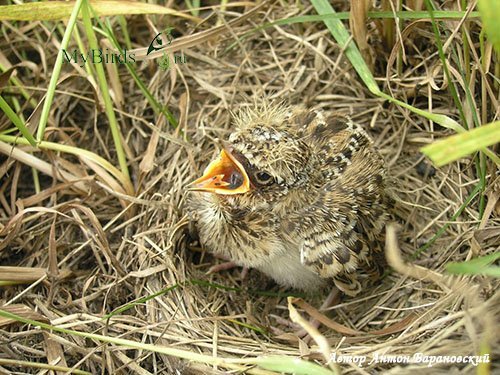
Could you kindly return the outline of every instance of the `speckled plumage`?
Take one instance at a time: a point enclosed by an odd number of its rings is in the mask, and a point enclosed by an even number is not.
[[[240,161],[250,180],[251,188],[246,193],[229,195],[206,192],[190,192],[188,208],[199,235],[201,244],[209,251],[230,259],[237,264],[258,269],[276,280],[280,284],[306,290],[313,290],[327,285],[328,279],[333,279],[339,288],[350,295],[360,290],[359,276],[380,266],[382,257],[378,255],[383,228],[387,215],[385,191],[385,169],[383,159],[373,147],[372,141],[361,127],[342,117],[327,117],[320,111],[312,111],[299,107],[259,105],[235,115],[236,130],[224,146]]]

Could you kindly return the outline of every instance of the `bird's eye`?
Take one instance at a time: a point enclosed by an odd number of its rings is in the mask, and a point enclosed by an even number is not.
[[[273,182],[274,180],[272,176],[266,172],[258,172],[254,174],[256,182],[262,185],[267,185]]]

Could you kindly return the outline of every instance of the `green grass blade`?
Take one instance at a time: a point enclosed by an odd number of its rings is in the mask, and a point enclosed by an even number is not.
[[[80,375],[92,375],[92,373],[81,370],[71,368],[57,365],[41,363],[32,361],[28,361],[13,359],[0,358],[0,365],[10,365],[18,367],[31,368],[36,368],[61,373],[73,374]],[[44,373],[43,371],[39,373]]]
[[[491,265],[500,258],[500,252],[495,252],[495,253],[473,259],[468,261],[462,262],[451,262],[446,265],[446,269],[449,273],[458,274],[481,275],[491,276],[496,277],[500,277],[500,267]]]
[[[163,114],[169,122],[174,128],[178,126],[178,122],[171,112],[166,107],[161,105],[155,98],[148,89],[137,74],[133,65],[127,61],[125,65],[128,71],[142,92],[145,96],[148,102],[156,114]],[[120,46],[111,28],[108,27],[97,18],[99,24],[103,35],[105,35],[112,44],[117,50],[120,50]]]
[[[16,5],[10,5],[0,6],[0,20],[40,21],[59,20],[65,19],[69,17],[75,5],[75,1],[56,1],[52,2],[33,2]],[[101,0],[92,2],[92,6],[96,11],[98,16],[126,15],[139,14],[154,14],[171,15],[189,19],[197,22],[201,22],[200,18],[159,5],[140,2],[128,1],[118,1]]]
[[[45,323],[26,318],[0,309],[0,316],[37,327],[47,330],[71,335],[108,343],[112,343],[120,346],[137,349],[147,350],[186,359],[213,364],[218,364],[217,359],[211,356],[204,355],[179,349],[159,346],[160,345],[147,344],[130,340],[97,334],[66,329],[58,327]]]
[[[304,375],[308,374],[329,375],[336,375],[335,373],[319,365],[297,358],[285,356],[271,356],[252,358],[224,358],[201,354],[191,351],[153,344],[147,344],[126,339],[85,332],[78,331],[62,328],[45,323],[26,318],[16,314],[0,309],[0,316],[9,319],[26,324],[41,328],[45,330],[67,334],[106,343],[111,343],[123,347],[159,353],[191,361],[224,367],[243,372],[248,369],[247,365],[256,365],[262,368],[270,370],[279,371],[282,373],[291,373]]]
[[[407,103],[398,100],[383,92],[380,92],[378,96],[395,103],[402,107],[407,109],[440,125],[446,128],[451,129],[458,133],[461,133],[466,131],[461,125],[454,120],[449,117],[445,115],[434,113],[429,112],[412,106]]]
[[[426,6],[430,15],[431,19],[432,28],[435,35],[435,39],[439,57],[441,62],[446,79],[449,84],[448,87],[454,101],[456,107],[460,113],[460,117],[464,123],[466,128],[470,128],[466,123],[466,119],[462,105],[462,103],[458,95],[455,82],[452,78],[449,70],[448,63],[447,59],[444,53],[443,45],[441,39],[439,27],[435,19],[434,14],[434,6],[431,0],[425,0]]]
[[[388,11],[383,11],[377,12],[373,11],[368,13],[368,17],[376,19],[386,18],[390,18],[395,19],[396,17],[400,19],[428,19],[430,16],[427,11],[398,11],[394,12]],[[447,10],[445,11],[434,11],[434,17],[437,19],[460,19],[464,17],[466,13],[465,11],[455,11]],[[469,13],[468,19],[478,18],[480,14],[476,10]]]
[[[416,259],[430,247],[446,230],[450,226],[449,222],[443,225],[434,235],[433,237],[413,253],[411,259]],[[466,199],[459,208],[452,216],[450,219],[450,221],[455,221],[470,203],[482,190],[482,183],[478,183]]]
[[[456,160],[480,150],[484,150],[484,148],[500,142],[500,120],[471,130],[464,133],[454,135],[433,143],[422,148],[420,151],[430,158],[437,166],[441,166]],[[500,163],[500,158],[492,152],[488,152],[490,157],[498,166]]]
[[[24,123],[14,111],[10,107],[6,101],[0,95],[0,108],[12,122],[19,130],[32,146],[36,147],[36,140]]]
[[[173,290],[186,285],[194,285],[206,288],[213,288],[223,290],[227,292],[234,292],[243,293],[242,289],[234,287],[230,287],[204,280],[195,279],[191,279],[181,283],[175,284],[150,295],[142,297],[119,307],[110,313],[105,315],[102,319],[107,319],[127,311],[135,306],[142,304],[161,295],[166,294]],[[306,298],[308,295],[304,293],[296,292],[292,293],[264,291],[260,290],[249,289],[245,291],[249,294],[283,298],[290,296],[302,298]]]
[[[63,52],[59,50],[49,84],[43,106],[37,133],[37,141],[41,141],[43,139],[48,119],[51,106],[53,101],[58,78],[60,74],[63,61]],[[79,11],[84,0],[77,0],[74,5],[61,44],[61,50],[67,48]]]
[[[191,2],[190,0],[186,0],[186,5],[187,7],[194,16],[198,16],[199,14],[200,1],[198,0],[194,0]]]
[[[134,301],[128,303],[116,309],[110,313],[106,315],[101,319],[106,320],[113,317],[113,316],[118,315],[134,307],[134,306],[141,305],[150,300],[167,293],[177,288],[181,285],[175,283],[174,285],[163,289],[157,292],[147,296],[139,298]]]
[[[120,170],[115,167],[108,161],[102,157],[90,151],[83,149],[58,143],[45,141],[41,141],[37,144],[40,149],[45,149],[63,152],[75,155],[76,156],[86,158],[103,168],[119,181],[127,193],[132,191],[133,187],[130,182],[130,179],[125,178]],[[4,134],[0,134],[0,141],[13,144],[27,145],[29,144],[28,140],[22,137],[13,136]]]
[[[77,44],[79,50],[82,55],[86,55],[87,54],[85,45],[80,35],[80,32],[78,27],[77,26],[74,30],[73,36]],[[88,75],[88,77],[89,81],[93,82],[97,82],[94,71],[92,68],[93,64],[84,64],[84,68]]]
[[[458,70],[461,81],[461,88],[464,89],[466,102],[472,116],[472,124],[466,125],[468,129],[481,126],[478,109],[474,100],[474,95],[471,91],[470,82],[471,69],[469,69],[470,65],[470,47],[464,31],[463,39],[467,41],[464,45],[463,52],[464,57],[460,57],[455,44],[450,44],[451,55],[452,59],[450,65],[454,63],[459,68]],[[461,120],[464,125],[468,123],[462,103],[458,95],[457,84],[458,76],[455,81],[451,81],[451,76],[449,75],[448,62],[444,57],[444,52],[442,46],[438,24],[435,19],[433,10],[429,8],[432,18],[431,19],[436,38],[436,42],[443,68],[449,82],[449,89],[455,102],[455,105],[459,111]],[[479,219],[483,215],[485,204],[485,197],[484,192],[486,185],[486,164],[484,154],[480,153],[474,157],[476,170],[482,187],[480,198],[478,203],[479,215]],[[449,38],[451,33],[445,27],[445,37]],[[488,154],[489,150],[483,149],[484,152]],[[465,7],[465,1],[462,1]],[[493,155],[494,159],[497,156]],[[426,0],[429,2],[432,0]],[[469,61],[467,64],[467,58]]]
[[[357,47],[352,41],[348,31],[347,31],[342,22],[338,19],[326,19],[323,21],[341,48],[352,64],[354,68],[367,87],[373,94],[378,96],[381,92],[370,70],[361,55]],[[319,15],[334,14],[336,13],[333,8],[327,0],[313,0],[311,1]]]
[[[126,156],[122,143],[122,139],[118,123],[115,114],[112,101],[110,96],[103,64],[94,64],[96,70],[98,81],[101,91],[102,96],[104,101],[105,111],[108,118],[110,128],[115,146],[117,156],[121,171],[126,178],[130,180]],[[96,36],[93,29],[90,15],[89,2],[84,0],[84,5],[82,8],[82,13],[84,25],[91,50],[98,50],[99,47]],[[133,193],[129,191],[128,193]]]
[[[250,324],[233,319],[227,319],[227,321],[240,326],[246,328],[255,332],[263,335],[267,335],[267,332],[261,328],[254,326]]]
[[[268,356],[266,357],[257,358],[254,363],[267,370],[276,371],[280,373],[286,373],[290,372],[290,369],[293,369],[293,374],[304,375],[335,375],[338,374],[326,368],[317,365],[313,363],[296,358],[281,356]]]
[[[17,87],[22,96],[28,101],[30,105],[34,108],[38,105],[36,101],[28,92],[24,87],[23,83],[16,77],[12,75],[11,75],[9,79],[9,81],[13,86]],[[5,72],[11,68],[11,66],[8,67],[3,65],[0,61],[0,72],[4,73]]]
[[[347,20],[349,19],[349,12],[336,12],[332,13],[328,13],[315,15],[305,15],[286,18],[267,23],[254,29],[254,31],[270,27],[276,25],[286,25],[298,23],[303,23],[323,21],[330,19]],[[366,16],[371,19],[396,19],[396,17],[403,20],[419,19],[430,19],[429,11],[398,11],[394,12],[384,11],[369,11]],[[434,11],[434,17],[437,19],[461,19],[466,15],[466,11]],[[469,13],[468,19],[475,19],[479,18],[479,12],[473,12],[475,11]]]
[[[500,2],[497,0],[479,0],[478,3],[479,12],[482,20],[482,25],[486,33],[488,38],[492,44],[497,54],[500,54],[500,28],[498,24],[500,19]]]
[[[354,68],[369,90],[375,95],[395,103],[413,112],[439,124],[444,127],[451,128],[458,132],[462,132],[465,130],[458,123],[447,116],[428,112],[414,107],[408,104],[394,98],[386,94],[380,90],[370,70],[361,55],[354,42],[352,41],[348,32],[340,19],[325,19],[324,22],[327,27],[352,64]],[[319,15],[335,14],[335,11],[327,0],[311,0],[312,3]]]
[[[117,20],[119,25],[120,25],[120,29],[123,35],[125,43],[127,49],[130,50],[132,49],[132,43],[130,38],[129,31],[126,18],[123,16],[117,16]]]

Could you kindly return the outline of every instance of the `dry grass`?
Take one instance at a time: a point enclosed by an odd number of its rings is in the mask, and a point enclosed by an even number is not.
[[[155,97],[175,114],[180,123],[176,129],[154,113],[123,67],[119,67],[119,80],[111,85],[136,195],[131,197],[117,191],[79,157],[53,151],[35,152],[36,161],[16,157],[4,143],[0,167],[0,265],[34,268],[25,285],[2,287],[1,302],[26,317],[49,321],[51,325],[201,353],[215,357],[250,357],[279,354],[326,362],[316,342],[299,340],[294,333],[300,327],[291,322],[286,292],[254,270],[242,281],[239,269],[209,275],[205,272],[219,260],[190,245],[184,233],[187,221],[182,208],[186,193],[183,187],[192,180],[215,154],[214,139],[227,137],[231,130],[230,112],[246,105],[252,98],[264,96],[346,114],[369,130],[388,163],[395,197],[394,220],[398,229],[389,231],[387,247],[393,269],[380,284],[354,298],[345,298],[325,314],[336,323],[319,330],[337,355],[367,355],[380,354],[473,355],[498,347],[498,282],[494,278],[445,275],[444,264],[498,251],[500,225],[498,206],[498,171],[486,160],[487,211],[481,220],[477,195],[457,217],[453,217],[479,181],[474,158],[469,158],[433,170],[418,149],[450,131],[370,95],[321,22],[269,27],[238,41],[234,49],[224,51],[231,42],[262,22],[314,12],[309,5],[284,7],[267,3],[257,14],[240,24],[227,27],[218,35],[181,49],[189,61],[164,72],[153,59],[136,62],[137,71]],[[42,332],[34,327],[1,320],[0,371],[7,373],[34,373],[41,371],[22,361],[70,367],[95,373],[182,374],[225,373],[228,369],[148,351],[136,350],[71,335]],[[421,21],[397,32],[404,34],[405,54],[384,47],[381,34],[372,22],[365,32],[369,40],[363,51],[372,55],[374,73],[386,92],[417,107],[457,118],[458,112],[446,86],[430,23]],[[117,164],[109,130],[94,90],[83,70],[65,65],[51,111],[45,139],[87,149]],[[12,63],[27,62],[17,68],[17,76],[37,102],[42,98],[58,49],[52,23],[5,23],[1,54]],[[131,16],[126,21],[135,47],[146,47],[155,33],[147,27],[175,27],[177,38],[226,24],[249,9],[232,8],[196,26],[174,18]],[[453,369],[454,373],[474,373],[475,366],[460,364],[434,366],[373,363],[360,368],[353,364],[338,365],[344,373],[409,373],[414,369],[427,373]],[[492,121],[497,117],[484,85],[498,95],[490,77],[474,69],[470,85],[483,120]],[[462,53],[461,37],[470,39],[474,53],[478,50],[479,21],[473,20],[449,42]],[[313,314],[324,294],[290,302],[305,316],[304,309]],[[33,109],[12,86],[8,91],[21,104],[18,113],[30,114]],[[448,222],[445,232],[415,260],[413,255]],[[40,166],[40,192],[35,191],[30,165]],[[457,27],[459,20],[443,23],[450,33]],[[129,307],[106,320],[102,317],[124,306]],[[247,373],[270,373],[248,366]],[[477,109],[465,106],[467,119]],[[146,298],[166,288],[171,289],[153,298]],[[476,54],[470,53],[471,63],[478,63]],[[31,276],[43,269],[35,283]],[[1,130],[9,124],[1,117]],[[20,151],[34,151],[25,145]]]

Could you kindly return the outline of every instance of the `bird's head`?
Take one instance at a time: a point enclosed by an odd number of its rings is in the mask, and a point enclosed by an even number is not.
[[[262,105],[241,112],[233,117],[238,129],[231,134],[227,141],[222,142],[222,150],[217,159],[213,160],[205,170],[202,176],[190,184],[190,190],[208,192],[223,195],[247,194],[284,195],[291,189],[299,188],[307,183],[312,169],[312,154],[308,145],[302,138],[302,131],[305,124],[300,121],[304,116],[304,111],[281,106],[268,106]]]

